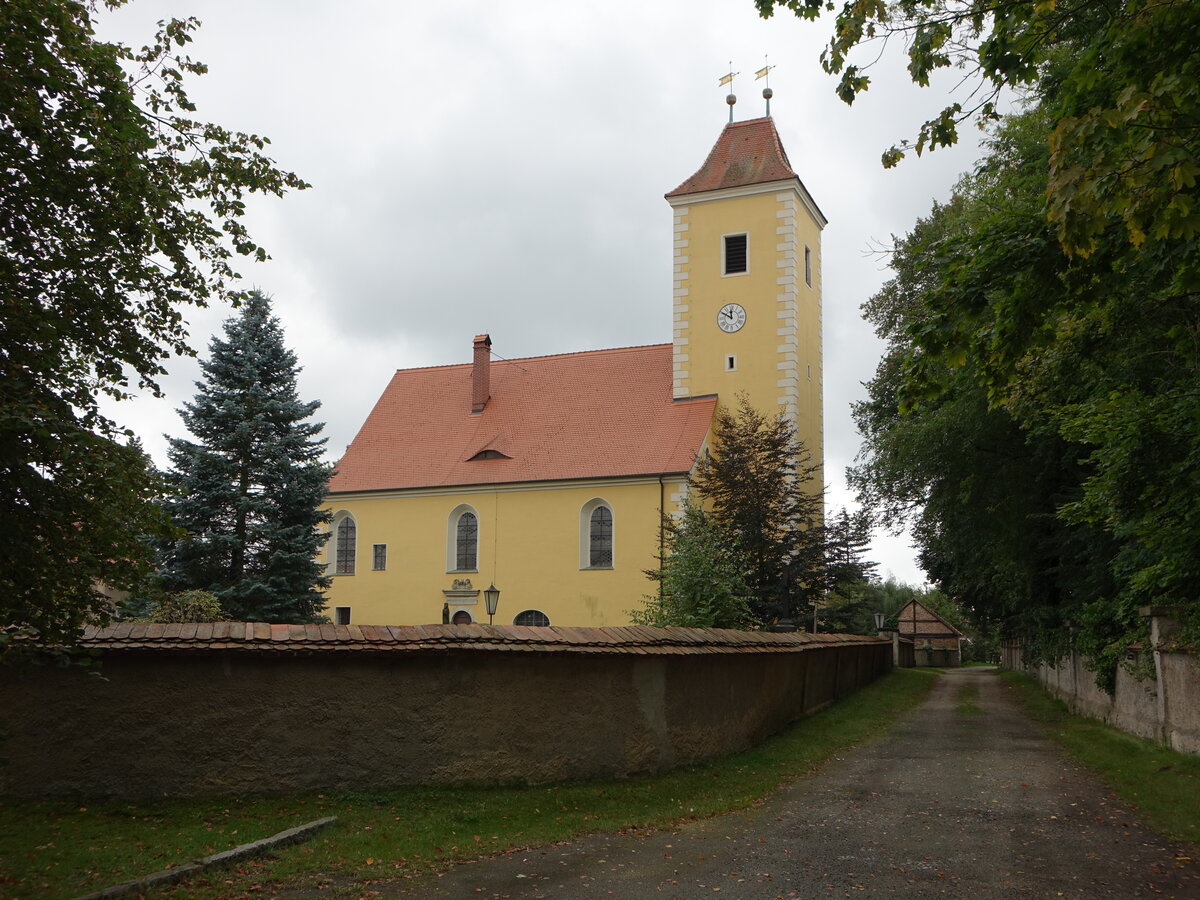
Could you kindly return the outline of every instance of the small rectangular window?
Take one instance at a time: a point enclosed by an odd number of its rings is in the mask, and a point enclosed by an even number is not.
[[[334,612],[334,624],[341,625],[349,625],[351,618],[351,608],[347,606],[343,607],[335,607]]]
[[[727,355],[725,358],[725,371],[736,371],[736,355]]]
[[[747,269],[747,234],[728,235],[724,236],[724,267],[723,274],[732,274],[745,273]]]
[[[806,245],[804,249],[804,263],[805,281],[808,286],[812,287],[812,260],[811,249]]]
[[[387,544],[373,544],[373,570],[386,570]]]

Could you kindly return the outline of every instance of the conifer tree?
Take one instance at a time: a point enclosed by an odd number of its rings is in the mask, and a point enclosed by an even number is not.
[[[324,603],[319,591],[330,584],[316,555],[327,537],[318,531],[329,515],[319,509],[331,468],[320,460],[325,438],[316,438],[324,424],[306,421],[321,404],[299,401],[295,382],[299,370],[295,354],[284,346],[282,330],[265,295],[254,291],[239,313],[225,323],[224,338],[213,338],[196,397],[179,412],[196,442],[176,438],[170,441],[171,479],[177,492],[169,507],[175,522],[185,533],[167,549],[161,570],[167,590],[207,590],[215,594],[224,610],[234,619],[274,622],[314,621]]]
[[[770,419],[752,407],[745,395],[739,395],[736,413],[720,407],[716,415],[712,451],[699,460],[692,481],[699,496],[728,534],[747,567],[746,583],[752,595],[751,612],[764,623],[790,619],[807,611],[822,598],[826,579],[822,487],[811,484],[815,470],[809,452],[791,425],[782,416]]]

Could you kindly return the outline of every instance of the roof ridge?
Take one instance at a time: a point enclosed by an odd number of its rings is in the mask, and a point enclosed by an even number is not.
[[[619,347],[572,351],[553,354],[543,354],[524,357],[507,358],[499,357],[494,360],[494,364],[511,363],[518,363],[528,361],[620,352],[657,348],[668,348],[673,345],[668,342],[650,344],[632,345]],[[456,363],[449,363],[393,369],[393,373],[441,370],[460,368],[470,369],[473,365],[471,361]]]

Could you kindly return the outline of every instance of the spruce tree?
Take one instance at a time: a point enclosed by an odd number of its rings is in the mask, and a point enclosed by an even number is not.
[[[176,438],[170,441],[171,477],[176,493],[169,507],[176,525],[185,532],[166,551],[161,571],[167,590],[207,590],[214,593],[229,616],[240,621],[303,622],[316,620],[324,603],[320,591],[330,583],[316,555],[327,538],[318,527],[329,518],[320,508],[331,468],[320,460],[325,439],[317,437],[324,424],[307,421],[319,406],[319,401],[300,402],[295,384],[299,369],[295,354],[284,345],[282,330],[265,295],[254,291],[238,313],[224,324],[224,338],[214,337],[195,399],[179,412],[196,442]]]
[[[711,452],[699,458],[692,480],[699,497],[730,536],[734,549],[744,560],[753,616],[764,623],[784,621],[808,612],[823,596],[826,579],[822,489],[812,483],[815,470],[810,453],[795,433],[794,427],[781,416],[771,419],[754,409],[744,394],[740,394],[736,412],[717,408]]]

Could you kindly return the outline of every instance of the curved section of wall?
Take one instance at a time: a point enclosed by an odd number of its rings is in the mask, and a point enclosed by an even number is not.
[[[402,650],[369,650],[357,627],[235,626],[276,636],[255,643],[211,638],[179,636],[196,626],[159,626],[161,641],[127,633],[128,642],[89,638],[93,646],[104,646],[103,681],[72,670],[38,669],[19,679],[11,672],[0,673],[0,707],[7,711],[6,737],[0,744],[0,792],[9,795],[127,796],[265,793],[396,786],[409,783],[539,782],[648,773],[740,750],[885,673],[891,665],[891,642],[870,638],[800,640],[805,637],[657,629],[604,629],[607,636],[554,634],[600,630],[472,626],[419,628]],[[645,635],[661,637],[656,653]],[[437,634],[458,636],[439,646]],[[305,642],[305,634],[333,636]]]

